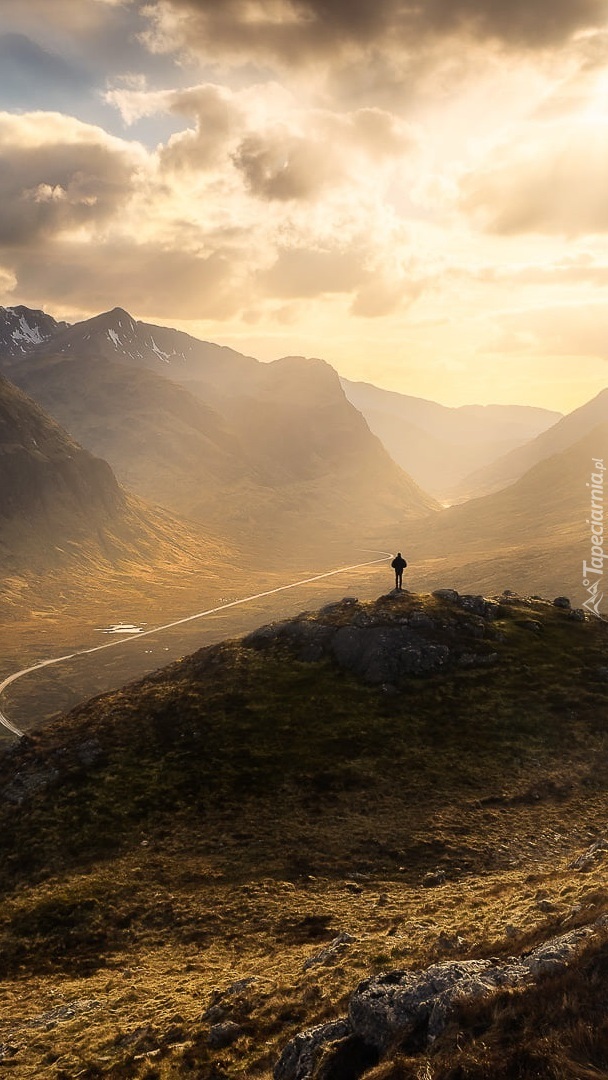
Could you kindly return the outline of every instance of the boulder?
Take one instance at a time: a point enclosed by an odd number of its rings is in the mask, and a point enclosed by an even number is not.
[[[335,1050],[340,1042],[352,1035],[352,1029],[348,1019],[342,1019],[320,1025],[299,1034],[287,1045],[275,1067],[273,1074],[274,1080],[310,1080],[322,1055],[331,1048]]]

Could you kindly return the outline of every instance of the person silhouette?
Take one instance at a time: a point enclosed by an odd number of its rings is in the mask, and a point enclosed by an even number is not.
[[[395,572],[395,589],[402,592],[402,581],[403,571],[407,566],[407,561],[402,557],[401,552],[398,552],[396,557],[392,561],[391,565]]]

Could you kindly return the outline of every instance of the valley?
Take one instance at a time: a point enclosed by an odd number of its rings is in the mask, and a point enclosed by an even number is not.
[[[567,984],[572,1014],[592,1015],[588,994],[607,951],[606,620],[584,611],[581,568],[589,549],[589,462],[608,455],[608,401],[605,392],[568,416],[520,406],[455,408],[342,380],[324,360],[290,356],[266,364],[166,327],[139,322],[120,307],[72,326],[23,307],[0,312],[0,686],[0,791],[0,1062],[16,1077],[100,1080],[455,1080],[454,1055],[465,1055],[467,1080],[536,1080],[542,1060],[574,1062],[568,1080],[602,1067],[606,1045],[600,1027],[580,1029],[564,1018],[559,986]],[[410,981],[430,973],[496,971],[517,957],[518,986],[451,1003],[437,1043],[427,1040],[428,1016],[389,1045],[351,1026],[352,1002],[361,980]],[[528,958],[564,950],[552,983],[528,978]],[[543,1048],[531,1019],[544,997],[553,1001],[552,1049]],[[395,592],[391,558],[400,549],[407,558],[403,592]],[[518,1041],[508,1035],[511,1021],[526,1032]]]

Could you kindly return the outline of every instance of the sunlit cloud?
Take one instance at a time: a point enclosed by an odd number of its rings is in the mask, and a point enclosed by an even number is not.
[[[430,0],[418,6],[398,0],[170,0],[4,1],[4,48],[25,96],[23,108],[10,95],[0,119],[0,150],[7,165],[0,172],[0,302],[50,306],[58,316],[87,315],[120,303],[139,317],[171,323],[270,359],[284,352],[320,354],[351,375],[428,397],[440,391],[451,400],[513,400],[513,386],[525,398],[526,377],[534,382],[535,401],[564,408],[573,393],[591,396],[606,377],[600,311],[608,289],[605,254],[608,79],[607,3],[602,0],[499,0]],[[597,334],[583,330],[590,317],[601,329]]]

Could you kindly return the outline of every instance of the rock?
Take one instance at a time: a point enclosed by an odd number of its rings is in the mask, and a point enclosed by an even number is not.
[[[339,1068],[349,1047],[356,1045],[360,1061],[362,1050],[367,1054],[366,1061],[373,1062],[379,1060],[396,1045],[407,1047],[408,1040],[415,1039],[417,1049],[432,1042],[443,1032],[453,1016],[459,1002],[465,999],[486,997],[503,988],[531,984],[544,975],[557,973],[565,969],[588,939],[605,928],[608,918],[592,926],[583,927],[549,940],[527,954],[502,962],[494,959],[439,962],[421,971],[398,970],[372,977],[362,982],[351,997],[347,1019],[319,1026],[296,1036],[286,1047],[274,1072],[274,1080],[311,1080],[322,1075],[314,1071],[323,1060],[322,1077],[338,1080],[352,1073]],[[460,947],[462,939],[440,935],[437,947]],[[507,927],[511,937],[518,933],[517,927]]]
[[[553,601],[553,606],[564,609],[570,609],[571,605],[569,598],[562,596],[557,596]]]
[[[579,608],[570,610],[569,614],[569,618],[574,621],[584,622],[586,618],[586,612],[582,609]]]
[[[572,931],[543,944],[526,956],[522,957],[521,964],[536,978],[541,975],[549,973],[555,973],[563,970],[578,951],[582,943],[595,934],[592,927],[583,927]]]
[[[364,892],[363,886],[354,881],[348,881],[344,883],[344,888],[348,891],[354,894],[360,894]]]
[[[331,651],[339,665],[373,684],[392,684],[407,675],[433,672],[445,666],[450,658],[450,652],[447,646],[422,639],[408,633],[406,628],[383,626],[364,628],[345,626],[337,630],[331,642]]]
[[[335,938],[325,947],[304,963],[303,969],[307,970],[316,965],[328,965],[337,963],[347,949],[357,939],[345,932],[339,935]]]
[[[500,605],[496,601],[487,599],[480,595],[461,595],[458,600],[458,605],[466,611],[470,611],[484,618],[489,620],[497,618],[500,610]]]
[[[456,590],[450,589],[440,589],[435,591],[431,594],[436,598],[455,603],[459,600],[459,594]]]
[[[452,1014],[455,1003],[459,998],[486,996],[502,986],[513,985],[524,977],[524,969],[515,967],[507,969],[498,967],[488,960],[450,961],[436,964],[421,972],[397,971],[367,979],[357,989],[350,1002],[349,1015],[353,1031],[382,1054],[396,1041],[403,1042],[426,1031],[428,1041],[433,1041],[445,1028]]]
[[[344,609],[354,608],[359,603],[358,598],[352,597],[346,597],[341,600],[329,603],[320,609],[320,614],[325,615],[337,613]]]
[[[553,913],[557,910],[555,904],[548,900],[544,899],[538,900],[536,905],[541,912],[546,913]]]
[[[422,881],[422,885],[426,888],[435,887],[445,883],[447,877],[445,871],[441,870],[434,872],[430,872],[425,875]]]
[[[516,625],[522,628],[538,633],[543,630],[543,624],[533,619],[523,619],[519,620],[516,620]]]
[[[593,869],[603,860],[608,849],[608,842],[605,838],[600,838],[593,843],[588,849],[569,864],[569,869],[577,870],[581,872],[588,872]]]
[[[208,1045],[214,1049],[221,1049],[232,1045],[243,1033],[243,1028],[230,1020],[225,1022],[216,1024],[211,1027],[207,1039]]]
[[[323,1024],[296,1035],[286,1047],[275,1067],[273,1074],[274,1080],[310,1080],[322,1054],[330,1047],[334,1048],[343,1040],[352,1035],[352,1029],[348,1019],[342,1019]]]

